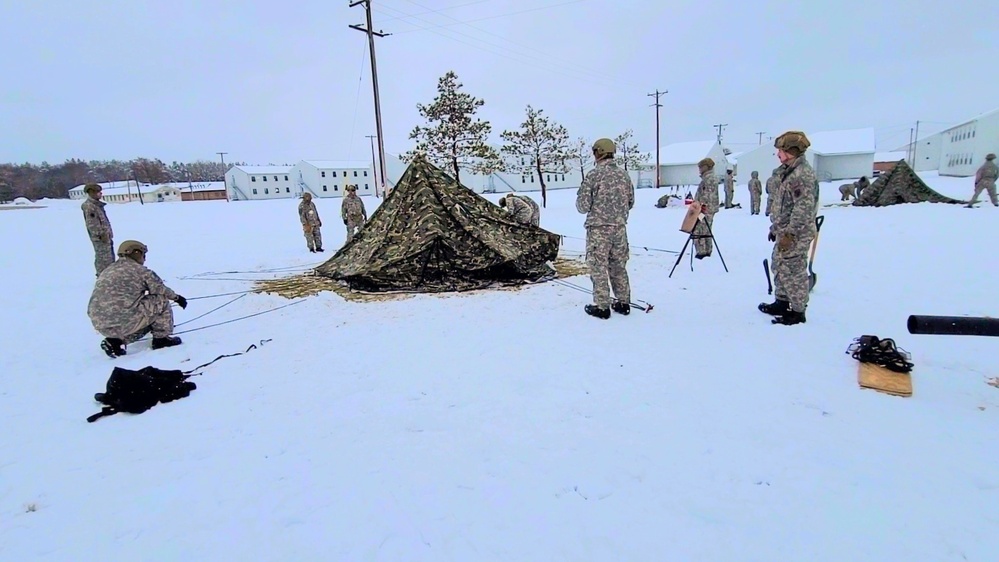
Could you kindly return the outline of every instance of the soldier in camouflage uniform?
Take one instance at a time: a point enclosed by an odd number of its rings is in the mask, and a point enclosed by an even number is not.
[[[586,258],[593,286],[593,304],[585,305],[584,310],[589,315],[603,319],[609,319],[611,309],[623,315],[630,314],[630,282],[626,268],[630,252],[627,234],[627,220],[635,200],[634,186],[627,172],[617,166],[614,160],[616,146],[610,139],[602,138],[595,142],[592,149],[595,164],[593,169],[586,175],[577,193],[576,207],[579,212],[587,215],[584,224],[586,231]],[[616,299],[611,303],[610,292],[612,288]]]
[[[734,192],[735,183],[734,179],[733,170],[728,170],[724,179],[725,191],[725,208],[728,209],[733,208]]]
[[[855,187],[855,198],[860,198],[862,194],[863,190],[870,186],[870,181],[865,177],[867,176],[862,176],[858,181],[854,183]]]
[[[358,232],[360,228],[367,220],[367,216],[363,201],[356,195],[357,185],[348,185],[346,188],[347,195],[343,198],[341,209],[341,217],[346,227],[347,231],[346,241],[348,241]]]
[[[102,187],[94,182],[85,186],[84,190],[88,196],[81,206],[87,230],[95,251],[95,267],[97,277],[106,268],[115,261],[113,243],[113,231],[104,208],[107,204],[101,200],[102,194]]]
[[[785,168],[781,173],[781,182],[778,192],[779,197],[768,239],[775,242],[772,259],[776,301],[772,303],[759,305],[760,311],[774,316],[773,324],[793,325],[806,321],[805,312],[809,298],[810,280],[807,267],[809,247],[817,232],[815,221],[818,209],[819,186],[816,174],[803,155],[811,143],[801,131],[789,131],[778,137],[775,141],[779,159]]]
[[[312,195],[306,192],[302,196],[302,200],[298,207],[298,212],[307,244],[308,249],[312,252],[323,252],[321,229],[322,223],[315,205],[312,199]]]
[[[105,337],[101,344],[102,351],[113,358],[126,354],[126,343],[134,343],[152,331],[152,350],[181,344],[181,338],[170,336],[174,328],[171,300],[183,308],[187,307],[187,301],[164,284],[158,275],[144,266],[147,247],[139,241],[128,240],[121,244],[118,251],[119,259],[107,267],[97,279],[88,307],[88,314],[95,329]]]
[[[710,158],[704,158],[698,164],[698,168],[701,175],[701,181],[693,199],[700,203],[704,218],[698,221],[693,232],[695,236],[704,236],[694,239],[697,260],[710,256],[713,250],[713,243],[710,230],[713,224],[713,218],[719,209],[718,181],[714,171],[715,162]]]
[[[856,191],[856,183],[849,183],[847,184],[843,184],[839,187],[839,191],[841,195],[841,201],[848,201],[851,197],[855,199],[857,198]]]
[[[534,200],[526,196],[515,195],[511,193],[505,196],[499,200],[499,205],[507,210],[511,214],[513,219],[523,224],[529,224],[535,226],[539,226],[540,220],[540,208]]]
[[[748,183],[748,187],[750,192],[751,202],[751,215],[756,215],[760,214],[760,207],[762,191],[762,184],[758,176],[759,175],[757,171],[751,171],[751,178]]]
[[[766,182],[767,203],[766,204],[766,216],[771,216],[773,212],[773,207],[777,198],[777,193],[780,183],[780,179],[779,175],[782,170],[782,166],[773,170],[772,175]]]
[[[997,199],[996,182],[999,177],[999,167],[995,162],[996,154],[990,153],[986,156],[986,160],[983,164],[977,171],[975,181],[975,189],[973,197],[967,206],[970,208],[976,204],[979,196],[983,190],[987,190],[990,198],[994,206],[999,206],[999,199]]]

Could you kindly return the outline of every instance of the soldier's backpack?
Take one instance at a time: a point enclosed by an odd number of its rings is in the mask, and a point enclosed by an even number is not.
[[[148,366],[138,371],[115,367],[107,382],[105,392],[95,394],[95,400],[105,405],[100,412],[87,418],[87,422],[93,422],[102,417],[121,412],[137,414],[145,412],[160,402],[166,403],[189,396],[191,392],[197,388],[195,384],[186,380],[191,376],[179,370],[163,370]]]

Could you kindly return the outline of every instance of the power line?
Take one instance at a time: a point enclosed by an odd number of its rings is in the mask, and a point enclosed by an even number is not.
[[[486,2],[491,0],[477,0],[465,3],[437,9],[425,8],[428,10],[417,14],[413,14],[413,16],[422,15],[426,15],[436,13],[442,13],[442,12],[468,6]],[[403,19],[411,16],[399,16],[395,17],[390,17],[383,20],[383,23]]]
[[[352,125],[348,145],[348,155],[347,159],[349,162],[352,158],[352,146],[356,125],[360,95],[361,85],[363,81],[363,74],[364,66],[367,56],[367,49],[362,49],[362,58],[359,71],[359,77],[355,99],[354,116],[353,114]],[[375,171],[373,167],[373,172]]]
[[[589,71],[584,72],[571,69],[564,64],[541,61],[536,54],[525,54],[513,52],[506,46],[489,42],[463,32],[454,30],[447,30],[448,33],[455,33],[479,42],[496,47],[507,52],[500,52],[435,31],[433,27],[425,27],[410,23],[421,30],[425,30],[458,43],[472,47],[522,64],[536,67],[550,73],[560,74],[566,77],[599,85],[603,87],[613,87],[609,83],[601,81],[608,77]],[[387,8],[396,12],[402,12],[395,8]],[[381,10],[376,10],[383,14]]]
[[[414,30],[408,30],[396,33],[399,34],[409,33],[421,30],[428,30],[459,25],[500,18],[547,9],[578,3],[585,0],[570,0],[565,2],[518,11],[495,15],[471,20],[467,20],[455,23],[439,25],[429,28],[422,28]],[[408,15],[406,16],[401,16],[399,18],[412,17]]]

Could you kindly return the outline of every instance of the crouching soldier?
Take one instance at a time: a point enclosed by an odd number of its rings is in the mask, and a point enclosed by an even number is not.
[[[151,348],[158,349],[182,344],[181,338],[170,336],[174,328],[171,300],[186,309],[187,300],[167,287],[157,274],[144,266],[147,247],[139,241],[127,240],[120,245],[117,254],[119,259],[103,270],[96,282],[88,307],[88,314],[95,329],[106,338],[101,342],[101,349],[111,358],[126,355],[126,343],[133,343],[151,332],[153,337]]]
[[[300,204],[298,210],[304,233],[310,252],[323,252],[321,229],[322,223],[317,210],[310,193],[304,193]]]
[[[526,196],[520,196],[510,193],[500,199],[499,203],[500,207],[506,208],[514,220],[523,224],[529,224],[535,226],[539,226],[540,220],[540,209],[537,203],[532,199]]]
[[[350,241],[355,234],[359,231],[361,226],[367,221],[367,214],[362,200],[356,195],[357,185],[347,185],[345,189],[347,194],[343,199],[341,210],[341,216],[347,231],[346,241]]]
[[[847,184],[843,184],[839,187],[839,191],[841,195],[841,201],[848,201],[851,197],[855,199],[857,198],[856,189],[856,183],[849,183]]]

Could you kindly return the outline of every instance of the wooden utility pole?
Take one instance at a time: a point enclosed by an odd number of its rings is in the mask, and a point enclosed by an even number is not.
[[[722,131],[724,127],[728,126],[728,124],[717,124],[712,127],[719,129],[718,130],[717,138],[717,142],[720,146],[722,142]]]
[[[384,140],[380,106],[379,88],[378,84],[374,37],[383,37],[390,35],[380,31],[375,33],[372,29],[371,0],[355,0],[349,4],[349,8],[363,4],[366,14],[366,26],[356,25],[349,25],[350,28],[364,32],[368,36],[371,66],[376,127],[376,133],[378,140],[378,149],[381,190],[384,194],[386,178]]]
[[[228,193],[228,189],[226,185],[225,179],[226,167],[225,169],[224,156],[228,152],[216,152],[220,156],[222,168],[223,180],[224,190],[226,197],[227,202],[230,202],[230,198]]]
[[[374,139],[376,138],[376,135],[366,135],[366,138],[369,138],[370,143],[371,147],[372,167],[372,172],[375,176],[373,180],[376,188],[375,193],[376,197],[380,197],[382,194],[378,188],[378,180],[377,165],[375,157]]]
[[[652,106],[656,108],[656,148],[655,187],[658,188],[661,186],[660,170],[660,161],[659,157],[660,147],[660,109],[663,105],[659,103],[659,98],[668,92],[668,90],[661,92],[657,89],[655,93],[646,94],[655,98],[655,102]]]
[[[762,145],[762,136],[766,133],[764,132],[758,132],[756,133],[758,136],[759,140],[758,144],[761,145]]]
[[[913,147],[914,147],[913,133],[914,129],[910,127],[910,142],[907,148],[907,158],[910,162],[910,164],[913,164],[911,157]]]
[[[918,144],[919,125],[919,121],[917,120],[913,139],[912,152],[912,163],[913,171],[915,171],[917,166],[916,155]]]

